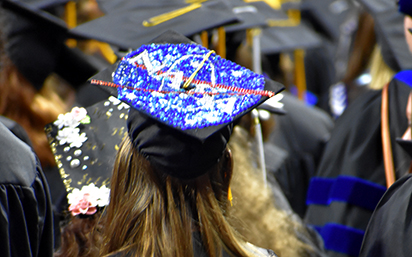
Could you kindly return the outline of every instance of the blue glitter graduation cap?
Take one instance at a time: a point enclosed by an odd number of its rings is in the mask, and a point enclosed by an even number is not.
[[[205,139],[215,131],[234,121],[283,89],[281,84],[269,80],[237,64],[222,58],[206,48],[187,40],[183,43],[153,43],[143,46],[127,55],[107,70],[98,74],[90,80],[92,84],[99,85],[108,90],[119,99],[129,104],[139,111],[160,122],[174,128],[201,139]],[[176,32],[167,32],[169,37]]]

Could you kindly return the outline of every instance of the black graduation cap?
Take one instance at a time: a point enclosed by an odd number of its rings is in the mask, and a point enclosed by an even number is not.
[[[357,7],[355,5],[352,0],[334,0],[330,1],[318,0],[302,0],[300,7],[301,12],[304,19],[312,24],[314,28],[325,36],[330,40],[334,42],[338,42],[341,32],[341,28],[348,18],[352,13],[357,11]]]
[[[400,12],[406,15],[412,16],[412,2],[407,0],[398,0],[398,4],[399,10]]]
[[[396,1],[388,0],[361,0],[359,1],[374,18],[375,26],[375,31],[377,36],[377,40],[381,48],[382,55],[385,62],[391,69],[397,72],[398,71],[412,68],[412,57],[405,39],[404,30],[404,15],[398,11],[398,7]]]
[[[266,21],[266,16],[262,13],[272,10],[268,4],[264,2],[259,2],[247,3],[241,0],[228,1],[230,4],[229,10],[240,18],[240,22],[236,24],[225,26],[225,32],[231,32],[248,29],[249,28],[254,28],[266,26],[267,22]]]
[[[236,15],[228,13],[226,4],[220,1],[215,0],[202,3],[196,3],[188,4],[184,3],[160,5],[146,5],[139,3],[132,4],[127,1],[127,9],[116,9],[109,12],[104,16],[80,25],[70,30],[75,35],[94,39],[105,42],[123,49],[135,49],[152,39],[161,32],[172,29],[186,36],[191,36],[205,30],[209,30],[218,27],[237,22],[239,20]]]
[[[301,23],[294,26],[284,26],[286,27],[277,26],[266,28],[262,30],[261,45],[261,52],[264,54],[270,54],[277,53],[286,52],[297,49],[306,49],[320,47],[323,43],[323,39],[314,30],[303,23]]]
[[[112,96],[105,100],[86,108],[74,107],[71,112],[59,115],[58,119],[54,122],[46,125],[45,130],[61,176],[69,196],[69,204],[73,204],[73,196],[78,196],[80,192],[86,193],[86,191],[91,190],[102,193],[108,193],[108,189],[116,154],[123,137],[127,135],[126,121],[130,107]],[[74,214],[81,214],[76,212],[71,211]],[[85,210],[82,214],[87,214]],[[80,198],[84,195],[80,194]]]
[[[202,174],[215,164],[225,148],[230,136],[232,126],[235,121],[283,89],[283,85],[267,79],[239,65],[224,59],[207,49],[191,41],[175,31],[167,31],[147,44],[128,54],[119,61],[91,78],[90,82],[108,91],[113,95],[132,106],[128,122],[129,134],[136,148],[155,166],[166,173],[179,178],[193,178]]]
[[[88,60],[87,56],[77,49],[73,49],[69,48],[65,45],[65,41],[70,35],[67,27],[63,20],[45,11],[36,8],[23,2],[12,0],[2,0],[0,3],[4,9],[8,10],[7,15],[7,27],[5,31],[6,39],[6,53],[13,63],[19,70],[37,89],[41,88],[45,79],[53,72],[55,72],[72,85],[76,87],[80,85],[92,75],[99,70],[93,63]]]

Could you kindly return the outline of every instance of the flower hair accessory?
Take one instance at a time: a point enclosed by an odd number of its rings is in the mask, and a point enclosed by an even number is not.
[[[110,189],[104,185],[99,188],[92,184],[82,187],[81,190],[75,188],[72,192],[67,195],[69,205],[69,210],[73,216],[81,214],[86,215],[92,215],[96,213],[98,207],[103,207],[109,205]]]

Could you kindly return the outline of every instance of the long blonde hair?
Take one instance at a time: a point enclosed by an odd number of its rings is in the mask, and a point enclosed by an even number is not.
[[[234,168],[231,186],[233,194],[233,206],[230,211],[233,213],[233,226],[244,236],[245,240],[261,247],[271,249],[279,256],[293,256],[297,257],[318,255],[313,247],[307,243],[312,237],[297,215],[292,213],[291,209],[287,210],[281,208],[273,197],[273,193],[269,185],[265,186],[259,169],[253,164],[257,162],[256,153],[252,151],[253,147],[253,139],[247,131],[243,128],[236,126],[229,142],[229,146],[233,153]],[[318,251],[322,251],[320,244]],[[314,239],[312,245],[316,244]]]
[[[236,256],[250,256],[243,241],[230,225],[227,219],[227,213],[226,206],[228,205],[227,194],[232,172],[232,161],[230,152],[227,148],[219,162],[209,172],[202,176],[191,180],[176,179],[156,170],[148,161],[141,156],[133,146],[129,137],[125,137],[116,159],[111,184],[111,194],[110,203],[106,210],[104,223],[102,255],[120,251],[135,256],[193,256],[194,252],[193,245],[192,232],[200,232],[203,247],[209,256],[221,256],[223,249]]]

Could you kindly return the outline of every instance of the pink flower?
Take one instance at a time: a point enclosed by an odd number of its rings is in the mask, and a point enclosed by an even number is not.
[[[71,112],[73,119],[77,121],[78,122],[79,122],[84,119],[87,115],[87,110],[85,108],[81,107],[82,108],[77,107],[73,107],[75,108],[72,108]]]
[[[71,211],[72,215],[75,216],[79,214],[91,215],[97,212],[96,204],[91,203],[89,200],[90,194],[86,193],[85,193],[82,198],[77,201],[73,203],[69,206],[69,211]]]

